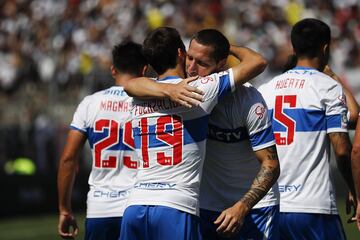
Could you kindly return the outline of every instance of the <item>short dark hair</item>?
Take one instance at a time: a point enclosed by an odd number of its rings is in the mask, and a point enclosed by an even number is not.
[[[219,31],[215,29],[203,29],[195,34],[192,38],[191,41],[195,39],[197,42],[203,45],[207,46],[211,46],[213,50],[211,54],[211,57],[217,62],[224,59],[228,57],[230,48],[230,44],[227,38]]]
[[[168,27],[160,27],[150,32],[145,39],[143,43],[143,51],[145,56],[149,63],[158,74],[163,74],[167,70],[171,68],[175,68],[177,63],[177,59],[178,49],[185,51],[185,47],[183,42],[178,31],[174,28]]]
[[[307,57],[312,58],[316,57],[319,52],[324,45],[330,43],[331,37],[331,32],[329,26],[325,23],[317,19],[309,18],[300,21],[295,24],[292,29],[291,34],[291,41],[295,52],[297,57]]]
[[[112,52],[113,64],[115,68],[121,72],[130,74],[135,75],[139,75],[141,72],[143,68],[147,63],[146,59],[143,54],[142,50],[142,46],[140,44],[130,41],[124,41],[114,46]]]

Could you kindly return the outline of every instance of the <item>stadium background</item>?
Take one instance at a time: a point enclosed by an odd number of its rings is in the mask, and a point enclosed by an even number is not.
[[[360,103],[360,2],[356,0],[204,0],[197,1],[185,0],[90,0],[86,1],[74,0],[1,0],[0,5],[0,180],[0,239],[56,239],[57,209],[56,177],[57,165],[72,115],[77,105],[84,96],[111,85],[113,81],[109,71],[111,60],[111,49],[113,45],[125,39],[131,39],[141,43],[149,30],[161,26],[173,26],[179,30],[187,47],[190,37],[201,28],[216,28],[222,31],[229,39],[231,43],[249,47],[262,53],[269,62],[268,69],[254,81],[254,85],[279,73],[291,51],[289,33],[292,25],[303,17],[313,17],[321,19],[330,25],[333,37],[331,48],[332,52],[331,67],[343,79]],[[87,149],[85,149],[80,166],[73,197],[74,209],[78,214],[80,227],[83,231],[83,223],[88,174],[91,163]],[[344,214],[344,183],[335,173],[338,193],[340,211]],[[355,226],[346,224],[347,218],[342,215],[348,239],[359,239],[360,234],[356,231]]]

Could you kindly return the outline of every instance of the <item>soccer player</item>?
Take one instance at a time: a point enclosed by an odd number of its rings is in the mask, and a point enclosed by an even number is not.
[[[303,19],[294,25],[291,32],[291,42],[297,58],[296,67],[276,77],[257,89],[262,93],[271,113],[275,138],[281,169],[280,176],[278,180],[280,193],[280,239],[344,239],[345,236],[336,205],[336,198],[330,174],[330,143],[333,147],[338,167],[349,188],[354,194],[354,187],[352,178],[350,157],[351,145],[347,131],[347,109],[342,88],[339,83],[322,72],[328,61],[330,53],[330,28],[322,21],[315,19]]]
[[[111,73],[115,80],[115,86],[95,93],[84,98],[75,112],[65,147],[60,160],[58,176],[59,209],[60,213],[59,218],[58,233],[64,238],[77,236],[78,227],[71,208],[71,195],[78,165],[78,157],[87,139],[92,153],[92,169],[88,180],[90,187],[87,198],[87,208],[85,228],[85,239],[118,239],[120,231],[122,217],[126,200],[134,183],[134,179],[138,165],[133,149],[133,145],[126,140],[130,138],[132,130],[130,123],[126,124],[129,119],[132,99],[126,93],[121,85],[121,83],[144,74],[147,66],[147,62],[142,53],[141,45],[131,42],[125,42],[115,46],[112,51],[113,63],[111,67]]]
[[[238,232],[232,239],[278,239],[279,191],[276,182],[280,169],[270,120],[267,113],[267,107],[260,93],[248,83],[237,87],[235,92],[224,97],[216,106],[210,115],[208,137],[206,148],[206,154],[200,191],[200,214],[202,229],[202,234],[205,239],[222,239],[222,235],[233,235]],[[205,76],[225,68],[227,58],[232,49],[227,39],[218,30],[206,29],[195,34],[190,43],[186,61],[186,71],[189,76],[197,75]]]
[[[157,100],[135,101],[133,111],[134,142],[138,153],[141,159],[135,185],[128,199],[128,206],[124,214],[120,239],[200,239],[199,224],[199,205],[198,200],[200,180],[205,149],[208,116],[220,97],[230,92],[234,87],[247,81],[263,71],[266,66],[266,61],[258,54],[248,49],[242,48],[234,48],[234,53],[243,61],[229,70],[220,73],[216,73],[194,81],[194,85],[205,93],[202,104],[189,109],[167,99]],[[178,83],[185,75],[184,69],[186,54],[185,47],[178,33],[174,28],[163,27],[150,32],[143,44],[144,53],[147,59],[159,76],[158,81],[166,83]]]

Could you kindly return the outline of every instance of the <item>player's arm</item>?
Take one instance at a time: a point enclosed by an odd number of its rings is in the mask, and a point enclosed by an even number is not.
[[[351,162],[353,178],[356,195],[353,195],[357,204],[356,213],[356,221],[359,232],[360,230],[360,118],[357,123],[355,134],[354,138],[352,151],[351,154]]]
[[[248,192],[244,195],[242,199],[229,208],[224,210],[216,220],[214,223],[220,225],[217,230],[220,233],[227,235],[232,235],[236,233],[241,227],[244,221],[245,216],[247,215],[254,205],[256,205],[267,193],[273,185],[277,180],[280,173],[280,169],[279,162],[275,145],[256,151],[255,154],[261,165],[261,167],[252,184]]]
[[[334,150],[335,155],[337,164],[337,166],[342,176],[343,177],[352,193],[355,193],[354,188],[352,177],[351,155],[351,144],[348,133],[346,132],[335,132],[333,133],[329,133],[329,137]]]
[[[351,92],[347,87],[342,81],[340,77],[332,71],[332,69],[327,65],[325,67],[323,72],[335,80],[340,83],[343,88],[344,93],[346,97],[346,100],[348,111],[350,114],[348,126],[349,129],[353,129],[357,126],[357,122],[359,113],[359,105]]]
[[[349,188],[353,196],[356,196],[355,189],[352,172],[351,153],[351,148],[352,148],[348,133],[346,132],[332,132],[334,133],[329,133],[329,137],[334,150],[337,166],[341,174]]]
[[[240,61],[238,64],[232,67],[235,85],[239,86],[247,82],[255,77],[264,71],[267,65],[267,60],[258,53],[248,48],[231,45],[230,48],[230,54],[232,55]]]
[[[145,77],[141,77],[130,80],[123,84],[124,90],[131,96],[141,98],[162,98],[167,97],[174,101],[179,103],[187,107],[196,106],[201,103],[202,99],[203,92],[195,87],[188,84],[198,78],[196,77],[192,77],[185,79],[177,84],[159,83],[155,81]]]
[[[58,232],[61,237],[67,238],[71,238],[76,236],[78,232],[78,227],[74,216],[72,211],[71,204],[71,199],[72,191],[76,174],[76,171],[78,167],[79,155],[82,149],[86,139],[85,135],[75,130],[70,130],[68,135],[66,144],[61,157],[59,165],[57,182],[58,186],[59,217]]]

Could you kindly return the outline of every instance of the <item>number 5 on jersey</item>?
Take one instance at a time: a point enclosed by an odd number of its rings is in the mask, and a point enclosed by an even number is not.
[[[284,104],[288,104],[290,108],[295,108],[296,106],[296,100],[297,96],[295,95],[278,95],[280,96],[276,96],[274,114],[274,119],[283,125],[286,129],[285,136],[284,135],[283,137],[281,132],[276,132],[276,130],[274,130],[274,135],[276,142],[277,145],[290,145],[294,140],[294,135],[295,131],[296,123],[294,120],[284,113]]]

